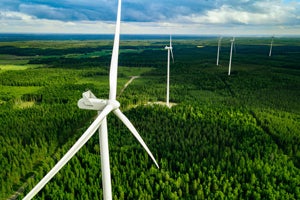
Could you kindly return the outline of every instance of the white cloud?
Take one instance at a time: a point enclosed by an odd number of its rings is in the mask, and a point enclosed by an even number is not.
[[[114,29],[114,23],[107,23],[99,21],[72,21],[66,22],[58,20],[41,19],[35,18],[35,17],[18,12],[4,11],[0,11],[0,19],[1,32],[6,33],[10,32],[19,33],[99,33],[113,33]]]
[[[295,7],[289,6],[283,6],[279,4],[271,4],[271,2],[258,1],[252,5],[256,9],[249,10],[241,9],[241,8],[224,5],[217,9],[208,10],[205,14],[201,15],[196,14],[192,14],[188,16],[178,16],[176,20],[188,23],[214,24],[250,24],[255,25],[267,24],[265,25],[272,24],[280,24],[289,23],[290,20],[297,18],[294,13],[296,12]]]
[[[22,20],[26,21],[34,19],[35,18],[31,16],[23,13],[11,11],[1,11],[0,9],[0,19],[4,21],[7,20]]]
[[[300,34],[300,10],[300,2],[292,1],[285,3],[281,0],[244,0],[238,1],[234,0],[209,0],[204,2],[195,0],[189,0],[167,1],[155,0],[147,2],[139,0],[125,0],[122,15],[122,33],[151,34],[206,34],[220,32],[229,34],[234,33],[241,34],[245,33],[250,34],[264,33]],[[21,3],[17,4],[17,0],[4,0],[0,2],[0,32],[17,32],[22,33],[26,32],[49,33],[114,33],[114,21],[107,21],[115,19],[115,10],[116,2],[107,0],[97,0],[87,4],[87,0],[65,0],[60,3],[55,2],[51,0],[47,1],[19,0]],[[10,9],[9,3],[13,2],[14,9]],[[5,7],[3,2],[6,2]]]

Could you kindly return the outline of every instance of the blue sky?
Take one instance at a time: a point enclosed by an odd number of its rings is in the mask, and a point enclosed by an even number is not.
[[[122,33],[131,34],[151,34],[155,33],[164,34],[202,34],[229,35],[247,35],[251,34],[260,35],[286,35],[284,34],[300,35],[300,0],[123,0],[122,19]],[[18,33],[103,33],[113,33],[116,14],[117,0],[1,0],[0,5],[0,32],[5,33],[9,32]]]

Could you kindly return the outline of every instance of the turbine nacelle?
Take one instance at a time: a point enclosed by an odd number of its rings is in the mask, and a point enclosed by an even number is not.
[[[83,98],[80,99],[77,104],[80,109],[91,110],[102,111],[107,105],[111,105],[113,107],[113,111],[114,110],[120,107],[120,103],[116,100],[110,100],[102,99],[98,99],[91,91],[87,91],[82,94]]]

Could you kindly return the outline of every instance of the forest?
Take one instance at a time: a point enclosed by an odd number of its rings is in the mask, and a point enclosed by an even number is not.
[[[170,82],[170,100],[173,106],[169,108],[162,104],[166,97],[167,52],[164,48],[169,43],[168,39],[138,40],[121,40],[119,63],[117,97],[123,111],[136,128],[157,160],[161,168],[157,168],[144,150],[119,119],[112,115],[108,115],[108,129],[113,199],[284,199],[300,199],[300,38],[275,37],[272,56],[268,57],[271,38],[265,37],[236,37],[236,47],[233,55],[231,76],[227,75],[230,49],[230,38],[223,38],[220,54],[220,65],[216,66],[218,38],[178,39],[174,36],[173,41],[174,63],[171,63]],[[108,75],[112,46],[112,40],[27,41],[0,41],[0,168],[0,199],[22,199],[47,173],[78,139],[92,122],[98,112],[81,110],[76,106],[84,91],[91,90],[98,98],[107,98],[109,91]],[[100,158],[99,136],[97,132],[87,143],[53,179],[36,195],[34,199],[102,199],[102,188]],[[132,76],[140,76],[135,79],[124,90],[124,86]]]

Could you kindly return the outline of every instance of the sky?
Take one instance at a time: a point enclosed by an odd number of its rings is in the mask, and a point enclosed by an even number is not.
[[[205,35],[300,35],[300,0],[122,0],[122,25],[121,30],[122,34],[182,34]],[[67,33],[102,34],[110,34],[114,33],[117,5],[117,0],[0,0],[0,33]]]

